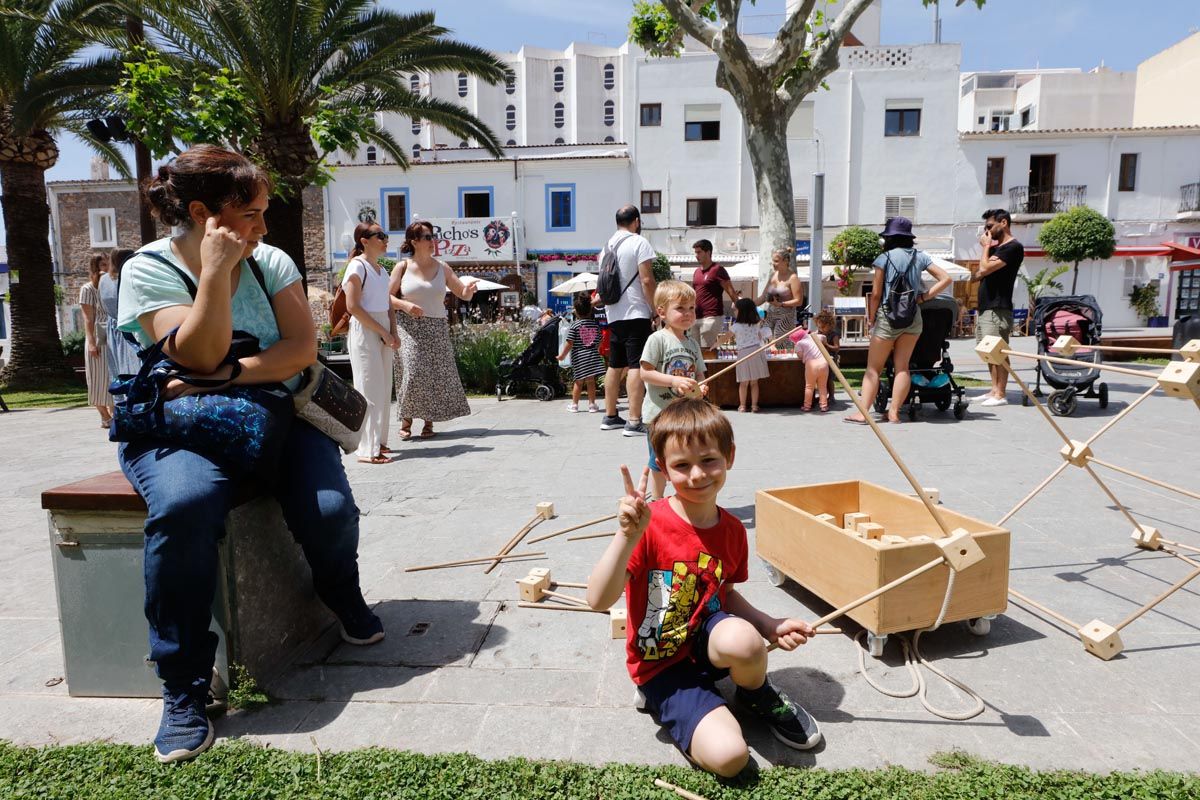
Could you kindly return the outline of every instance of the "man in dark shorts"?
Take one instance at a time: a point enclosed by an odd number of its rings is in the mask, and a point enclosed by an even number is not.
[[[692,247],[699,265],[693,276],[693,287],[696,293],[696,321],[690,332],[690,337],[698,343],[701,348],[710,349],[716,347],[718,336],[721,332],[724,316],[724,296],[728,295],[731,303],[736,303],[737,297],[728,273],[724,268],[712,260],[713,245],[708,239],[700,239]]]
[[[651,303],[656,287],[652,269],[655,251],[648,241],[640,235],[641,226],[639,209],[629,204],[616,212],[617,230],[606,245],[615,251],[621,275],[621,284],[625,288],[618,302],[606,306],[610,343],[609,361],[604,383],[605,399],[605,414],[601,426],[602,430],[622,428],[624,436],[646,435],[647,429],[640,419],[645,390],[640,371],[641,354],[651,331],[652,308]],[[617,412],[620,372],[627,368],[626,385],[629,407],[629,420],[622,419]]]
[[[1023,245],[1012,236],[1010,215],[1005,209],[990,209],[983,214],[985,231],[981,238],[982,254],[973,278],[980,281],[976,330],[977,341],[988,335],[999,336],[1007,344],[1013,328],[1013,290],[1024,255]],[[1006,405],[1007,370],[1003,366],[989,365],[991,388],[979,405],[986,407]]]

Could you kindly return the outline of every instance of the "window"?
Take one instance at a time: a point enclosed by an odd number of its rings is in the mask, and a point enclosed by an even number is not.
[[[986,117],[984,116],[979,116],[977,119],[977,124],[981,126],[986,124]]]
[[[420,82],[419,77],[416,73],[410,76],[410,91],[415,94],[420,94]]]
[[[380,206],[383,211],[383,219],[380,226],[386,231],[392,234],[402,234],[409,223],[409,190],[405,188],[382,188],[380,192]]]
[[[605,126],[612,127],[615,122],[615,103],[611,100],[605,100],[603,107],[603,118]]]
[[[468,79],[465,72],[460,72],[458,75],[458,95],[461,97],[466,97],[468,93]]]
[[[511,131],[515,129],[517,123],[516,110],[514,105],[509,105],[506,107],[505,118],[506,129]]]
[[[563,103],[559,102],[554,104],[553,110],[554,116],[554,127],[561,128],[565,126],[565,108]]]
[[[411,130],[413,134],[421,134],[422,124],[420,118],[412,118]]]
[[[641,192],[640,209],[641,213],[661,213],[661,190],[645,190]]]
[[[418,161],[421,159],[422,151],[420,144],[414,144],[412,147],[412,159]]]
[[[1118,191],[1131,192],[1136,190],[1136,185],[1138,154],[1134,153],[1123,153],[1120,157]]]
[[[985,193],[988,195],[998,195],[1003,194],[1003,179],[1005,159],[1001,157],[988,157],[986,164]]]
[[[689,227],[712,226],[717,225],[717,198],[703,198],[701,199],[687,199],[686,223]]]
[[[554,141],[553,143],[557,145],[565,144],[565,141],[563,137],[557,137]]]
[[[904,109],[886,109],[885,114],[885,136],[919,136],[920,132],[921,108],[906,108]]]
[[[547,184],[545,189],[546,195],[546,232],[570,232],[575,230],[575,184]]]
[[[468,142],[464,140],[459,142],[459,148],[467,148],[470,146]]]
[[[491,217],[493,213],[493,186],[458,187],[458,217]]]
[[[377,163],[377,149],[373,146],[368,146],[365,151],[366,163],[369,165],[373,165]]]
[[[1020,127],[1023,128],[1028,126],[1036,121],[1034,106],[1029,106],[1022,110],[1020,114]]]
[[[565,69],[561,66],[556,66],[553,70],[553,88],[555,92],[562,92],[565,87]]]
[[[991,117],[990,130],[994,132],[1005,131],[1009,130],[1011,126],[1012,112],[1001,112],[993,113]]]
[[[613,136],[609,135],[604,137],[604,143],[613,143],[615,142],[615,138]]]
[[[615,68],[613,64],[609,63],[604,65],[603,70],[603,85],[606,90],[610,90],[614,88],[615,84]]]
[[[662,117],[662,106],[658,103],[651,104],[640,104],[640,125],[645,127],[654,126],[660,126]]]
[[[1125,258],[1123,265],[1123,296],[1128,298],[1137,284],[1140,276],[1139,260],[1131,258]]]
[[[719,140],[720,136],[720,125],[719,121],[710,121],[706,122],[685,122],[685,141],[702,141]]]
[[[800,227],[805,227],[809,226],[809,201],[807,197],[793,197],[794,225]]]
[[[916,201],[915,196],[886,196],[884,218],[887,220],[897,216],[904,216],[915,223],[915,217]]]
[[[89,209],[88,214],[90,242],[90,247],[116,247],[117,243],[116,236],[116,230],[115,209]]]
[[[506,142],[506,146],[510,147],[518,145],[515,139],[510,139]]]
[[[511,95],[515,93],[516,89],[516,79],[515,75],[511,74],[506,77],[505,84],[505,90],[506,94]]]

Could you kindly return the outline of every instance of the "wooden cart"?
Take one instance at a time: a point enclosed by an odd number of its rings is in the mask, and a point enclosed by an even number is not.
[[[940,552],[933,540],[945,536],[920,500],[864,481],[848,481],[758,491],[756,495],[756,550],[766,565],[772,583],[780,587],[789,577],[836,608],[848,603],[936,558]],[[960,572],[945,621],[967,620],[971,632],[984,636],[990,629],[990,620],[1007,608],[1010,531],[939,507],[949,527],[966,529],[985,554],[984,560]],[[851,611],[848,616],[867,630],[871,655],[880,656],[888,634],[925,628],[935,623],[944,600],[949,568],[944,564]],[[866,538],[842,527],[845,514],[869,514],[870,522],[883,528],[871,533],[903,538],[907,541]]]

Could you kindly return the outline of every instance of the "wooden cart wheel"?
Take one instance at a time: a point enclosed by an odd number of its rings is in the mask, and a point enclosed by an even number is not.
[[[775,587],[781,587],[785,585],[788,577],[772,564],[764,560],[762,563],[767,573],[768,582]]]

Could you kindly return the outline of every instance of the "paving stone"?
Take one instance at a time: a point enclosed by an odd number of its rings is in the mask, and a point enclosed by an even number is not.
[[[475,658],[480,647],[492,647],[505,640],[502,632],[489,633],[499,604],[446,600],[388,600],[375,605],[374,610],[390,633],[382,642],[366,648],[342,643],[328,656],[327,663],[422,667],[469,663]],[[491,640],[485,644],[485,635]]]

